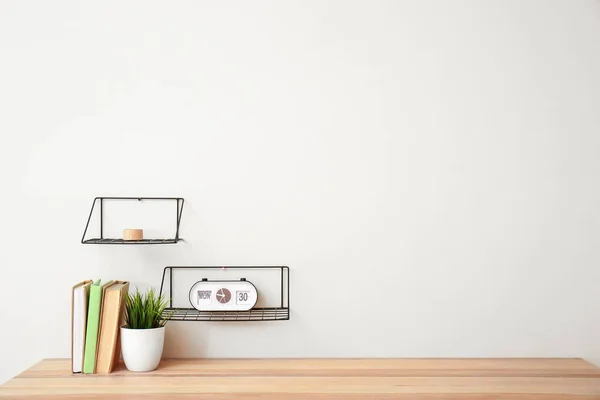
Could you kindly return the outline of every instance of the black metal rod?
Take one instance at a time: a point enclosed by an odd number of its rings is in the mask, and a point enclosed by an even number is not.
[[[159,298],[162,295],[164,282],[165,276],[166,271],[168,267],[167,267],[163,269],[163,273],[161,283],[159,294]]]
[[[283,268],[280,266],[168,266],[165,268],[182,269],[220,269],[224,268],[229,269],[278,269]],[[282,267],[287,269],[289,267]]]
[[[99,198],[95,198],[94,200],[91,208],[90,211],[86,225],[81,241],[81,243],[84,243],[86,234],[89,226],[90,221],[92,216],[96,201]]]
[[[281,284],[280,288],[281,296],[281,308],[285,307],[284,306],[284,267],[281,267],[280,271],[281,275]]]
[[[173,298],[172,294],[174,290],[173,289],[173,270],[171,267],[170,270],[169,274],[170,280],[169,293],[170,301],[169,299],[170,307],[174,306],[173,305]]]
[[[176,203],[176,228],[175,239],[178,240],[179,232],[179,200],[177,200]]]
[[[177,197],[111,197],[101,196],[103,197],[97,197],[96,199],[120,200],[172,200],[183,200],[183,198]]]
[[[101,197],[100,202],[100,237],[102,240],[103,236],[103,200]]]
[[[177,200],[177,206],[178,212],[177,217],[176,236],[176,240],[179,240],[179,235],[180,223],[183,209],[184,203],[184,199],[182,198]],[[178,201],[181,200],[181,207],[179,207],[180,202]]]

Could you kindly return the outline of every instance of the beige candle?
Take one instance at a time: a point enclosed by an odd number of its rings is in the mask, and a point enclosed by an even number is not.
[[[124,229],[123,232],[123,239],[126,240],[142,240],[143,238],[143,229]]]

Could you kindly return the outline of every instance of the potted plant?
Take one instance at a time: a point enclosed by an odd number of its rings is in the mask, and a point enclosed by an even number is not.
[[[121,351],[126,368],[131,371],[144,372],[156,369],[160,361],[163,349],[165,333],[165,326],[170,316],[162,316],[168,302],[163,293],[160,297],[152,287],[143,295],[137,288],[134,294],[128,294],[125,306],[125,324],[120,328],[121,336]]]

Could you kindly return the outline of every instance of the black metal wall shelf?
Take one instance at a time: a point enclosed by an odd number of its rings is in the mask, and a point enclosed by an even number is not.
[[[199,311],[195,309],[185,308],[170,308],[166,310],[163,315],[171,315],[170,320],[181,321],[233,321],[262,321],[289,320],[289,308],[276,308],[257,308],[247,311]]]
[[[285,266],[168,266],[164,268],[162,278],[160,290],[160,295],[168,293],[168,298],[170,298],[169,306],[164,311],[163,316],[169,316],[171,321],[217,321],[221,322],[234,321],[267,321],[290,320],[289,305],[289,267]],[[255,270],[260,269],[273,271],[274,273],[279,272],[280,276],[280,304],[274,307],[265,307],[253,308],[247,311],[200,311],[191,307],[173,307],[173,291],[174,293],[173,274],[173,270],[196,270],[200,273],[204,270],[211,270],[215,270],[219,269],[234,270]],[[183,290],[189,291],[189,287]],[[203,277],[199,275],[198,280]]]
[[[184,202],[184,198],[174,197],[96,197],[93,202],[81,241],[82,244],[120,244],[129,245],[152,244],[174,244],[184,239],[179,237],[179,231]],[[104,224],[103,206],[105,200],[135,200],[140,201],[151,200],[172,201],[176,203],[176,230],[173,238],[156,238],[136,240],[127,240],[120,238],[104,238],[104,234],[103,230]],[[98,202],[99,204],[100,228],[99,237],[86,239],[87,232],[95,207]]]

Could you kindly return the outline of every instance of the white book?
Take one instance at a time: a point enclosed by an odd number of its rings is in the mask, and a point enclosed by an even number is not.
[[[84,281],[74,286],[72,296],[72,369],[73,373],[82,373],[85,342],[86,329],[89,294],[91,281]]]

